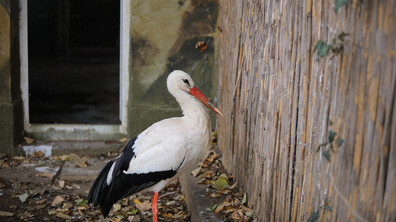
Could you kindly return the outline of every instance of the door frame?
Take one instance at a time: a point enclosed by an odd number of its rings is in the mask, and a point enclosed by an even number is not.
[[[24,115],[24,130],[34,136],[48,140],[83,140],[116,139],[121,134],[127,134],[128,113],[129,87],[129,83],[130,75],[129,71],[130,53],[130,33],[131,11],[131,5],[129,0],[120,0],[120,67],[119,74],[120,72],[119,111],[119,117],[122,124],[31,124],[29,118],[29,99],[28,46],[28,15],[27,0],[20,0],[20,6],[20,56],[21,68],[20,66],[21,79],[20,83],[22,95]]]

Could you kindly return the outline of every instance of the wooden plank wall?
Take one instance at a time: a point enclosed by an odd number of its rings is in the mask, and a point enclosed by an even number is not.
[[[362,0],[351,0],[351,5],[341,7],[337,14],[333,11],[335,0],[302,0],[288,1],[252,0],[246,1],[220,0],[218,29],[219,45],[218,59],[219,73],[219,107],[226,116],[218,120],[219,146],[223,151],[223,161],[230,173],[236,176],[239,184],[248,194],[249,205],[254,208],[258,221],[306,221],[314,211],[319,213],[319,221],[396,221],[396,20],[396,0]],[[313,49],[319,40],[330,42],[342,31],[351,34],[345,38],[343,50],[337,54],[330,54],[318,61]],[[316,152],[319,145],[327,141],[329,130],[339,133],[336,138],[343,139],[344,143],[331,156],[329,163],[320,152]],[[324,210],[325,199],[332,211]]]

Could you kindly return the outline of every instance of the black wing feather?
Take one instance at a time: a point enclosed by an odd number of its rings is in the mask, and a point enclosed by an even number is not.
[[[142,190],[152,186],[161,181],[172,177],[176,175],[178,169],[172,170],[152,172],[143,174],[126,174],[122,171],[126,171],[129,167],[130,162],[135,155],[133,148],[133,146],[137,138],[135,136],[126,146],[119,157],[115,161],[110,161],[99,174],[91,188],[88,197],[88,202],[92,203],[95,205],[100,205],[103,215],[106,217],[114,203],[121,199],[129,196]],[[107,181],[107,176],[114,162],[116,162],[112,173],[112,181],[108,186]]]
[[[129,196],[140,191],[152,186],[161,181],[175,176],[177,172],[173,170],[169,170],[167,171],[163,171],[155,172],[144,174],[126,174],[122,172],[114,179],[106,191],[106,195],[102,196],[106,198],[101,198],[101,202],[99,204],[101,208],[103,215],[107,215],[112,207],[114,203],[115,203],[119,200]]]
[[[99,204],[99,194],[105,189],[106,183],[107,175],[114,161],[111,161],[107,163],[107,164],[101,171],[91,187],[90,192],[89,190],[88,201],[89,203],[93,203],[95,205]]]

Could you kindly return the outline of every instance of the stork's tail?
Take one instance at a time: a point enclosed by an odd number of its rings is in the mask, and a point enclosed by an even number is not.
[[[115,161],[110,161],[102,170],[94,182],[90,190],[88,197],[88,202],[94,204],[94,206],[99,205],[100,205],[102,213],[105,217],[107,216],[111,208],[114,203],[108,203],[108,201],[106,201],[109,190],[109,187],[107,183],[107,177],[112,165]]]

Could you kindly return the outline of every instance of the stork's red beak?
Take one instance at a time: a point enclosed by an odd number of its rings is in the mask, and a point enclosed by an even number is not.
[[[212,110],[218,114],[223,117],[223,114],[214,106],[210,103],[208,98],[204,96],[202,92],[195,86],[194,87],[190,89],[189,93],[195,97],[199,100],[205,105]]]

